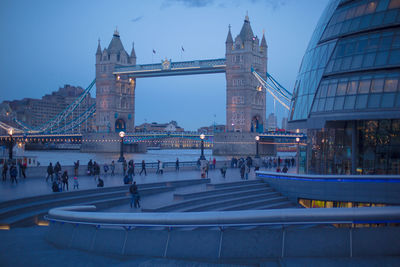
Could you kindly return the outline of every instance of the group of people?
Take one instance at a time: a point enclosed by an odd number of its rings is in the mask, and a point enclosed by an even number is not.
[[[17,162],[4,160],[2,168],[2,181],[6,181],[7,179],[7,173],[9,173],[11,183],[18,183],[17,177],[19,174],[19,178],[26,178],[26,176],[27,162],[25,161],[18,160]]]
[[[53,166],[51,162],[47,168],[47,174],[46,181],[47,183],[50,177],[52,184],[52,191],[55,192],[61,192],[66,190],[69,191],[69,178],[68,171],[66,170],[62,171],[62,169],[61,164],[57,161],[53,168]],[[78,163],[78,167],[79,165],[79,160],[78,162],[74,164],[73,190],[74,189],[79,189],[78,172],[76,167]]]
[[[273,157],[267,157],[263,159],[263,166],[268,169],[276,169],[276,172],[288,173],[289,168],[294,167],[296,163],[294,158],[293,157],[289,158]]]

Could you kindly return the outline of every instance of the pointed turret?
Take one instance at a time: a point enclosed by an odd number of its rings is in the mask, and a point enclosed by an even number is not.
[[[134,47],[134,42],[132,42],[132,48],[130,56],[130,63],[132,64],[136,64],[136,55]]]
[[[262,48],[267,48],[268,47],[266,42],[265,35],[265,31],[263,31],[263,34],[260,46]]]
[[[233,39],[231,33],[231,25],[229,25],[229,29],[228,34],[226,40],[226,44],[231,43],[233,43]]]
[[[98,39],[98,47],[97,48],[96,55],[101,55],[101,50],[100,39]]]
[[[249,41],[253,39],[254,35],[252,29],[250,25],[250,23],[248,15],[246,15],[243,26],[242,27],[241,31],[239,35],[242,41]]]
[[[117,28],[114,32],[113,37],[107,49],[109,54],[117,54],[121,52],[121,51],[125,51],[121,41],[120,38],[120,36],[118,31]]]

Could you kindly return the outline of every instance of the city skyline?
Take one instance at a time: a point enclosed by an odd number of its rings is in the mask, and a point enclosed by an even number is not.
[[[238,35],[247,9],[254,32],[260,39],[264,28],[269,49],[268,71],[292,92],[301,59],[316,22],[327,1],[308,1],[308,9],[295,1],[247,1],[243,2],[231,1],[158,1],[136,5],[120,0],[116,6],[106,2],[67,3],[56,4],[44,1],[37,3],[25,2],[27,13],[23,10],[17,12],[17,5],[11,2],[7,3],[2,15],[1,31],[4,36],[8,36],[7,41],[0,45],[3,50],[20,52],[3,55],[1,85],[1,101],[19,99],[26,97],[38,98],[55,90],[63,84],[86,87],[94,77],[94,56],[97,46],[97,39],[100,38],[102,48],[107,47],[111,39],[113,31],[118,27],[125,50],[129,52],[134,41],[138,64],[157,63],[166,58],[176,61],[225,57],[225,42],[229,23],[232,28],[232,35]],[[186,129],[192,130],[202,126],[225,122],[226,82],[223,74],[211,74],[206,76],[194,76],[142,79],[137,80],[135,119],[137,126],[143,122],[176,120]],[[274,112],[272,97],[267,97],[267,114]],[[284,110],[278,104],[275,111],[280,122]],[[303,18],[311,6],[317,15]],[[24,74],[15,71],[22,63],[26,71]],[[66,12],[59,14],[61,9]]]

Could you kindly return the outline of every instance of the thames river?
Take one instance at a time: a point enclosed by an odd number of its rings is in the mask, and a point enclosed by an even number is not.
[[[51,162],[55,163],[58,161],[63,165],[72,165],[76,160],[80,160],[80,164],[85,165],[91,159],[101,164],[106,163],[110,163],[112,160],[117,161],[119,157],[119,153],[82,153],[78,151],[65,150],[59,151],[24,151],[23,155],[28,157],[35,156],[42,166],[47,165]],[[165,150],[150,150],[146,153],[124,153],[124,157],[128,161],[132,159],[136,162],[141,162],[143,159],[147,162],[155,162],[158,160],[165,162],[174,162],[178,157],[180,162],[187,161],[196,161],[200,156],[200,149],[167,149]],[[212,156],[212,150],[205,149],[204,152],[206,159],[215,158],[218,160],[223,160],[230,159],[230,157],[218,156]]]

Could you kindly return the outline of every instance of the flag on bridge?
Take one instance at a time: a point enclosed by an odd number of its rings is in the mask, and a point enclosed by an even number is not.
[[[185,51],[182,45],[181,47],[182,51],[184,52]]]
[[[156,51],[154,49],[152,50],[153,54],[156,54]]]

